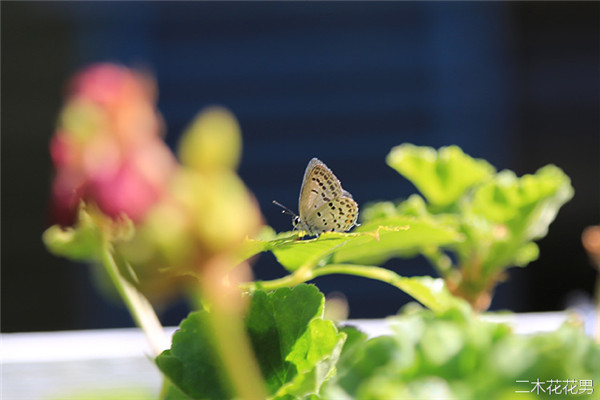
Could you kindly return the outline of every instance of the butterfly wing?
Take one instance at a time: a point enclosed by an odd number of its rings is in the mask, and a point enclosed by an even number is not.
[[[305,171],[299,198],[299,216],[302,219],[332,199],[342,196],[342,190],[340,181],[335,176],[329,168],[322,162],[316,158],[312,158]]]
[[[311,234],[317,234],[328,231],[336,231],[343,232],[348,230],[355,224],[358,213],[358,205],[352,198],[350,193],[342,189],[340,182],[330,169],[322,162],[314,157],[309,163],[306,169],[300,193],[299,204],[300,229],[305,230]]]
[[[308,232],[311,234],[318,234],[329,231],[342,232],[347,231],[355,225],[358,217],[358,205],[351,197],[345,196],[332,199],[328,202],[322,205],[315,210],[308,214],[304,222]]]

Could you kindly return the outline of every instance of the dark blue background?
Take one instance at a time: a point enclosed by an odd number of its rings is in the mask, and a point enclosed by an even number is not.
[[[591,293],[594,274],[579,242],[582,228],[599,222],[599,81],[598,3],[384,2],[369,3],[309,2],[262,3],[164,2],[141,3],[2,3],[2,331],[109,327],[132,324],[124,309],[105,302],[94,290],[88,269],[47,255],[39,239],[47,224],[47,196],[52,175],[47,146],[61,102],[63,84],[72,73],[92,62],[111,61],[151,69],[159,84],[159,107],[168,125],[167,140],[171,147],[199,109],[215,103],[229,107],[239,119],[244,136],[244,153],[239,173],[258,199],[268,223],[278,230],[289,230],[291,221],[270,204],[273,198],[295,209],[305,163],[314,155],[327,163],[358,202],[406,197],[416,190],[383,162],[390,147],[405,142],[437,147],[456,143],[470,155],[487,159],[499,169],[509,168],[520,174],[531,173],[549,162],[559,165],[572,178],[576,196],[560,213],[547,238],[540,242],[541,258],[526,269],[510,269],[510,281],[500,286],[492,307],[523,311],[560,309],[574,290]],[[336,276],[317,279],[322,292],[341,291],[349,297],[351,317],[381,317],[395,312],[409,297],[384,284],[359,278]],[[385,265],[404,275],[434,274],[424,259],[393,261]],[[274,278],[284,273],[270,255],[264,255],[254,268],[259,278]],[[177,324],[187,311],[183,303],[162,313],[165,324]]]

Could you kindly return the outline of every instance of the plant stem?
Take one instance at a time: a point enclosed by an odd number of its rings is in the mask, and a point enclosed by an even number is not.
[[[102,263],[111,280],[124,302],[137,326],[144,332],[149,342],[155,357],[159,355],[162,351],[169,348],[169,341],[165,334],[162,326],[151,305],[145,297],[131,284],[122,277],[112,254],[112,246],[106,241],[103,246],[102,253]]]
[[[267,396],[264,386],[264,380],[261,374],[259,366],[256,360],[249,340],[247,336],[242,315],[245,307],[241,300],[239,289],[225,282],[226,272],[232,270],[228,258],[215,258],[203,265],[204,271],[203,276],[199,283],[201,292],[210,305],[208,324],[212,332],[214,341],[222,363],[224,371],[237,394],[237,398],[249,400],[264,400]]]
[[[331,264],[325,266],[313,269],[299,269],[292,274],[282,278],[266,281],[245,282],[239,286],[245,290],[254,290],[258,289],[269,290],[274,290],[280,288],[294,286],[320,276],[332,274],[342,274],[359,276],[384,282],[389,284],[405,292],[410,295],[430,309],[440,309],[446,306],[435,297],[431,295],[432,291],[440,290],[430,287],[424,290],[427,283],[417,281],[422,277],[404,277],[390,270],[375,266],[347,264]],[[444,288],[439,279],[440,289]]]
[[[359,276],[381,281],[388,283],[398,288],[403,277],[390,270],[374,266],[355,265],[345,264],[331,264],[323,267],[312,269],[300,269],[291,274],[281,278],[268,281],[259,281],[242,283],[241,288],[248,290],[260,289],[267,290],[274,290],[280,288],[294,286],[320,276],[332,274],[345,274]]]
[[[436,269],[440,276],[446,278],[453,269],[452,266],[452,261],[450,257],[446,254],[442,252],[439,248],[436,248],[431,250],[427,249],[423,249],[423,254],[427,259],[432,266]]]

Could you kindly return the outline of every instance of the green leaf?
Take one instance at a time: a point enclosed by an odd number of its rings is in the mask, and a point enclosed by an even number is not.
[[[64,228],[58,225],[54,225],[47,229],[43,234],[42,239],[48,250],[53,254],[74,260],[81,261],[91,261],[100,259],[103,245],[103,232],[94,218],[87,210],[83,204],[79,209],[77,224],[73,227],[68,227]]]
[[[338,333],[332,322],[323,320],[324,297],[315,286],[303,284],[290,289],[284,288],[269,293],[258,291],[254,293],[247,324],[249,334],[270,393],[276,397],[288,395],[301,396],[310,393],[317,393],[322,383],[329,377],[333,370],[345,339],[345,334]]]
[[[299,338],[306,330],[311,320],[322,313],[323,305],[314,286],[301,285],[292,289],[287,288],[268,293],[263,291],[256,291],[253,295],[247,325],[249,334],[254,348],[267,350],[257,352],[257,357],[268,386],[270,393],[274,393],[294,375],[298,372],[294,364],[288,361],[287,358]]]
[[[485,220],[469,226],[466,232],[471,237],[470,242],[477,244],[489,243],[488,248],[483,250],[482,268],[486,271],[492,271],[512,265],[523,266],[537,258],[539,251],[536,245],[530,241],[546,236],[550,224],[556,216],[561,206],[572,198],[573,192],[569,178],[557,167],[550,165],[540,169],[533,175],[526,175],[518,179],[512,171],[502,171],[491,181],[477,188],[471,204],[466,205],[466,212]],[[461,250],[465,255],[468,250]]]
[[[533,242],[528,242],[519,248],[515,253],[514,260],[515,266],[523,267],[531,262],[536,260],[539,256],[539,247]]]
[[[270,249],[277,259],[279,263],[285,267],[288,271],[294,271],[302,267],[309,268],[313,268],[320,264],[325,263],[327,257],[332,255],[338,249],[353,239],[363,237],[368,235],[359,235],[352,233],[327,232],[314,239],[283,242],[273,245]]]
[[[169,381],[165,379],[164,386],[162,390],[163,395],[159,398],[162,400],[188,400],[193,399],[187,395],[175,386]]]
[[[335,251],[348,243],[370,241],[376,240],[379,232],[346,233],[334,232],[327,232],[314,239],[299,240],[299,232],[283,232],[270,240],[246,239],[247,250],[244,255],[253,255],[260,251],[266,251],[270,250],[281,264],[289,271],[295,271],[302,267],[311,268],[325,264]],[[383,228],[388,230],[399,229],[406,229],[402,227],[400,228]]]
[[[392,149],[386,160],[389,165],[413,183],[425,197],[431,205],[440,208],[448,207],[465,194],[466,190],[485,181],[491,177],[495,170],[489,163],[481,159],[474,159],[467,155],[457,146],[442,147],[437,151],[430,147],[422,147],[409,144],[403,144]]]
[[[182,323],[178,331],[174,333],[171,349],[165,351],[155,359],[159,368],[180,391],[193,398],[214,399],[231,398],[232,391],[228,384],[222,381],[220,374],[221,367],[211,335],[207,330],[209,314],[205,311],[198,311],[190,314]]]
[[[359,392],[360,386],[374,374],[376,374],[379,367],[387,365],[395,355],[397,345],[392,337],[388,336],[382,336],[367,341],[357,350],[354,357],[354,361],[347,369],[339,371],[335,381],[343,390],[346,394],[352,396],[349,398],[361,398],[357,396]],[[327,385],[328,392],[335,386]]]
[[[411,195],[405,200],[397,204],[393,202],[389,201],[376,202],[367,204],[361,211],[362,221],[365,223],[378,219],[382,219],[399,216],[426,217],[434,217],[427,209],[427,205],[422,197],[417,194]]]
[[[397,256],[414,256],[422,247],[441,246],[459,241],[463,238],[452,225],[429,218],[422,218],[410,216],[395,216],[373,220],[364,224],[351,233],[327,232],[314,239],[304,240],[298,240],[298,233],[284,232],[269,240],[247,239],[245,246],[244,256],[251,256],[261,251],[270,250],[281,264],[289,271],[295,271],[301,268],[306,268],[310,269],[325,265],[331,262],[346,262],[376,264]]]
[[[285,359],[295,364],[298,373],[292,381],[283,386],[277,391],[276,398],[291,396],[302,398],[307,394],[315,395],[319,393],[322,385],[334,375],[336,364],[342,349],[346,335],[338,332],[333,322],[321,319],[314,319],[309,325],[309,329],[299,339],[293,350]]]
[[[463,300],[452,295],[447,288],[442,278],[433,278],[429,276],[416,276],[414,277],[402,277],[397,286],[431,310],[439,312],[452,307],[456,307],[460,304],[463,304]]]
[[[324,303],[324,297],[315,286],[302,284],[291,289],[286,288],[267,293],[260,290],[253,292],[250,307],[245,321],[247,332],[266,383],[268,391],[273,398],[303,398],[311,394],[318,395],[321,385],[332,376],[347,334],[338,332],[333,323],[322,319]],[[158,366],[175,385],[191,398],[226,399],[232,395],[228,384],[219,380],[220,366],[215,354],[205,320],[209,316],[206,311],[191,313],[173,337],[173,346],[156,359]]]
[[[400,256],[412,256],[425,247],[430,248],[454,243],[462,238],[452,226],[436,222],[433,218],[421,218],[409,216],[395,216],[367,223],[359,229],[367,232],[343,233],[331,232],[322,234],[318,239],[292,241],[288,240],[264,243],[265,248],[269,246],[281,264],[293,272],[305,267],[306,275],[300,272],[299,279],[308,280],[315,277],[334,273],[355,275],[383,281],[395,286],[413,297],[425,306],[435,310],[446,309],[454,300],[442,280],[429,277],[403,277],[389,270],[372,266],[355,264],[367,262],[370,264],[384,261],[391,257]],[[380,226],[379,223],[385,223],[393,226]],[[298,282],[292,279],[289,284]],[[260,282],[257,287],[261,287]]]
[[[343,366],[347,364],[352,364],[352,361],[355,356],[357,352],[367,339],[369,337],[365,333],[352,326],[348,325],[341,328],[340,327],[340,331],[346,334],[347,338],[344,344],[338,365],[341,369],[345,368]]]
[[[546,235],[549,226],[556,216],[560,207],[573,197],[573,189],[568,178],[561,169],[553,165],[549,165],[540,169],[533,175],[525,175],[518,179],[512,171],[502,171],[491,181],[481,186],[475,191],[472,203],[472,211],[495,223],[505,224],[515,234],[521,235],[524,241],[535,240]]]
[[[268,251],[288,243],[292,243],[298,240],[299,236],[299,231],[283,232],[277,235],[271,227],[263,227],[257,238],[246,238],[240,247],[237,256],[238,263],[248,259],[262,252]]]
[[[55,255],[78,261],[97,261],[101,259],[105,242],[129,241],[134,235],[135,229],[133,222],[125,216],[113,219],[103,214],[97,207],[81,202],[78,209],[77,221],[73,227],[62,227],[58,225],[51,226],[42,234],[42,239],[48,250]]]
[[[376,219],[384,218],[398,215],[397,209],[395,203],[391,201],[382,201],[380,202],[368,203],[362,207],[360,216],[363,223]]]
[[[365,223],[356,229],[355,233],[365,233],[372,232],[376,235],[349,242],[337,249],[333,258],[333,262],[349,262],[363,264],[380,264],[393,257],[412,257],[418,254],[423,248],[444,246],[462,241],[462,235],[456,230],[455,226],[434,219],[409,216],[391,216],[375,219]]]
[[[345,326],[339,329],[346,334],[347,338],[344,344],[341,355],[337,364],[337,370],[338,374],[332,379],[326,382],[323,388],[323,392],[326,394],[325,398],[332,399],[344,399],[351,400],[344,391],[338,390],[338,385],[331,385],[335,380],[344,379],[344,375],[350,370],[356,361],[356,357],[361,353],[368,338],[367,334],[364,333],[352,326]]]

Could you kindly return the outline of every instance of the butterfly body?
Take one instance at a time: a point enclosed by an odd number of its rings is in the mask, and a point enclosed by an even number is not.
[[[353,199],[351,194],[343,189],[340,182],[330,169],[322,162],[316,158],[312,158],[305,171],[299,197],[299,215],[294,217],[293,223],[295,228],[306,231],[310,235],[318,235],[328,231],[345,232],[352,228],[356,223],[358,215],[358,205]]]

